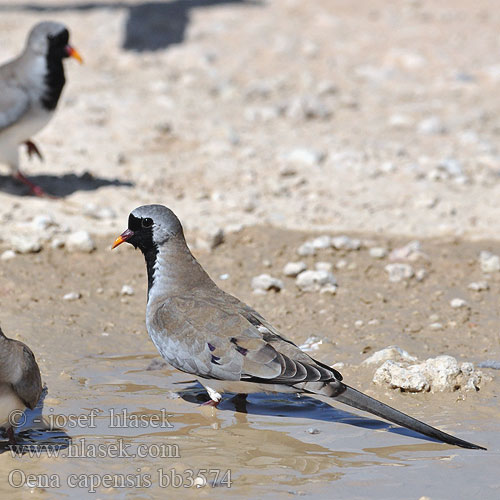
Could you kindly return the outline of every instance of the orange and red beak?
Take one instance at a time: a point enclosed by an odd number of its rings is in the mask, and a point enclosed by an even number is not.
[[[80,62],[81,64],[83,63],[83,59],[82,58],[78,51],[71,46],[70,45],[66,45],[65,50],[68,56],[73,58]]]
[[[116,247],[124,242],[128,241],[133,235],[134,237],[134,232],[129,229],[126,229],[114,242],[112,249],[116,248]]]

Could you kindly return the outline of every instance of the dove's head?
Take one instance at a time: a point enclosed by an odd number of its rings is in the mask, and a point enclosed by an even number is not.
[[[35,54],[44,56],[54,60],[61,60],[68,57],[72,57],[82,62],[81,56],[74,48],[69,45],[69,32],[65,25],[57,22],[49,21],[45,21],[37,24],[33,27],[28,37],[27,44],[27,50]]]
[[[164,245],[170,240],[178,236],[183,237],[183,230],[180,221],[172,211],[166,207],[161,205],[145,205],[135,209],[129,214],[128,227],[115,241],[112,248],[114,248],[124,242],[128,242],[136,248],[140,248],[144,253],[156,247]]]

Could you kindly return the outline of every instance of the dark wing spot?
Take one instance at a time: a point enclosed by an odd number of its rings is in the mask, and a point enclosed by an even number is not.
[[[220,359],[220,357],[213,355],[211,355],[211,361],[213,364],[220,365],[220,363],[218,362]]]
[[[230,340],[230,342],[234,344],[237,352],[238,352],[244,356],[246,356],[248,352],[248,349],[241,347],[237,344],[237,339],[233,337]]]
[[[207,343],[208,346],[210,351],[213,352],[215,350],[215,346],[211,345],[213,344]]]

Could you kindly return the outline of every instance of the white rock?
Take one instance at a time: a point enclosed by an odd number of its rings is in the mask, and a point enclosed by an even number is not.
[[[435,358],[431,358],[425,361],[424,368],[431,380],[432,389],[434,390],[443,391],[449,389],[456,389],[457,379],[461,372],[460,368],[456,359],[450,356],[442,355]]]
[[[196,247],[211,251],[224,242],[225,237],[224,230],[219,227],[215,227],[205,231],[201,236],[197,238],[196,243]]]
[[[412,266],[408,264],[398,263],[391,264],[387,264],[384,268],[389,275],[389,281],[394,282],[399,282],[413,277],[414,273]]]
[[[392,388],[399,388],[406,391],[415,392],[428,391],[430,387],[428,380],[415,365],[408,368],[402,366],[402,365],[391,360],[386,360],[376,371],[373,378],[373,383],[381,385],[387,384]]]
[[[37,230],[45,230],[51,226],[55,225],[55,223],[54,219],[51,215],[47,214],[39,214],[33,218],[31,225]]]
[[[435,323],[431,323],[429,326],[430,329],[436,331],[444,329],[442,324],[438,322],[433,322]]]
[[[81,294],[78,292],[72,292],[68,293],[63,296],[63,300],[68,301],[73,301],[77,300],[81,298]]]
[[[312,256],[316,254],[316,249],[315,249],[310,241],[307,241],[301,245],[297,250],[298,255],[303,256]]]
[[[421,258],[428,258],[421,250],[421,242],[414,240],[403,246],[395,249],[389,254],[389,259],[395,261],[409,261],[413,262]]]
[[[335,249],[340,250],[342,249],[351,251],[352,250],[359,250],[361,246],[361,241],[358,239],[354,239],[349,237],[345,235],[342,235],[337,237],[332,238],[331,244]]]
[[[435,358],[430,358],[422,363],[410,365],[390,360],[385,362],[375,373],[373,381],[378,384],[387,384],[391,387],[415,392],[432,390],[433,391],[453,391],[462,388],[466,390],[477,390],[482,378],[482,372],[474,370],[472,363],[464,363],[460,366],[455,358],[447,355],[442,355]]]
[[[23,254],[32,253],[36,253],[40,251],[42,247],[40,239],[37,235],[33,234],[25,235],[13,235],[9,238],[9,242],[12,248],[15,252]]]
[[[0,259],[4,261],[10,260],[16,257],[16,253],[12,250],[6,250],[1,254]]]
[[[50,244],[51,248],[55,249],[62,248],[65,246],[65,240],[62,238],[58,237],[54,237],[51,241]]]
[[[418,125],[418,131],[423,134],[442,134],[446,132],[446,128],[439,117],[435,116],[431,116],[422,120]]]
[[[97,205],[93,203],[89,203],[84,206],[83,210],[83,214],[89,217],[97,219],[109,219],[116,218],[116,212],[112,208],[108,207],[102,207]]]
[[[307,269],[307,267],[305,263],[301,261],[297,262],[289,262],[284,266],[283,271],[284,275],[287,276],[291,277],[295,277],[299,274]]]
[[[290,118],[297,120],[318,119],[323,119],[328,118],[331,114],[330,110],[323,102],[311,97],[299,97],[292,100],[288,106],[285,114]]]
[[[453,308],[462,308],[467,306],[467,302],[463,299],[459,298],[455,298],[450,301],[450,306]]]
[[[369,249],[369,254],[372,258],[381,259],[382,259],[387,256],[387,249],[383,247],[373,247]]]
[[[479,258],[481,269],[484,273],[490,273],[500,271],[500,257],[488,251],[481,251]]]
[[[134,293],[134,288],[128,285],[123,285],[121,290],[120,293],[123,296],[132,296]]]
[[[257,276],[252,279],[251,286],[255,293],[259,293],[266,292],[270,290],[279,291],[284,287],[283,282],[280,280],[272,277],[268,274],[262,274]]]
[[[471,282],[468,286],[469,289],[476,291],[484,291],[489,290],[489,286],[488,282],[484,281],[481,281],[477,282]]]
[[[83,252],[90,253],[96,248],[95,244],[90,235],[87,231],[82,230],[70,234],[66,239],[66,248],[71,252]]]
[[[323,249],[330,248],[332,244],[332,240],[330,236],[324,235],[322,235],[310,241],[311,245],[316,249]]]
[[[291,151],[286,157],[287,162],[292,164],[310,166],[315,166],[320,164],[324,157],[324,154],[318,152],[313,150],[302,148],[298,148]]]
[[[406,129],[412,127],[414,123],[413,119],[407,115],[398,114],[394,114],[389,117],[388,123],[391,128],[398,129]]]
[[[337,285],[334,285],[330,283],[323,285],[320,289],[320,294],[324,294],[335,295],[337,291]]]
[[[461,164],[458,160],[451,158],[442,160],[438,165],[437,168],[442,171],[446,172],[450,177],[457,177],[463,175],[463,169]]]
[[[337,282],[335,277],[332,273],[325,271],[320,271],[306,270],[299,274],[296,279],[296,284],[299,289],[303,291],[312,292],[317,292],[321,290],[324,286],[329,285],[336,286]]]
[[[389,346],[372,354],[372,355],[363,361],[363,364],[380,364],[388,360],[415,361],[418,359],[412,356],[405,350],[395,345]]]
[[[315,269],[320,271],[324,271],[331,272],[333,269],[333,264],[329,262],[316,262],[315,265]]]
[[[348,266],[348,264],[347,260],[343,259],[341,259],[336,263],[335,268],[339,270],[344,269]]]
[[[415,279],[419,282],[423,281],[427,276],[427,270],[423,268],[421,268],[417,270],[415,274]]]

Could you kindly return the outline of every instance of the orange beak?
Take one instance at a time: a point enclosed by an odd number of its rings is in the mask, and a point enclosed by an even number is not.
[[[83,60],[81,56],[78,51],[71,46],[69,45],[68,44],[65,48],[66,52],[68,56],[73,58],[80,62],[82,65],[83,61]]]
[[[116,247],[130,239],[134,234],[134,232],[129,229],[127,229],[117,238],[116,239],[113,244],[112,249],[116,248]]]

